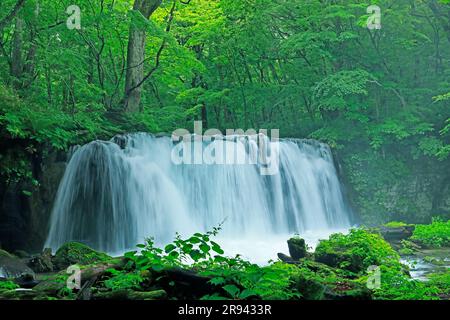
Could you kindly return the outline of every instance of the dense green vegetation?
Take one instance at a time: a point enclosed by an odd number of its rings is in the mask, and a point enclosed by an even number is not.
[[[63,246],[53,258],[56,270],[63,270],[45,278],[31,291],[19,292],[13,290],[19,287],[12,281],[0,282],[0,298],[17,299],[80,299],[82,292],[89,288],[93,299],[157,299],[252,300],[256,299],[271,300],[340,300],[344,299],[409,300],[428,300],[449,299],[449,269],[428,275],[429,280],[425,282],[411,279],[407,266],[403,265],[397,252],[377,232],[364,229],[353,229],[347,234],[335,234],[320,242],[315,251],[298,260],[282,261],[271,261],[265,266],[258,266],[247,261],[240,256],[229,257],[213,239],[221,229],[217,228],[211,232],[203,234],[197,233],[185,239],[178,235],[173,242],[162,248],[157,247],[152,239],[147,239],[146,243],[138,246],[138,251],[127,252],[124,257],[113,259],[77,243],[70,243]],[[64,269],[66,265],[77,262],[82,272],[83,290],[69,289],[66,285],[69,276]]]
[[[67,28],[69,1],[5,0],[0,3],[0,176],[3,185],[27,180],[24,193],[29,195],[38,188],[35,163],[47,155],[49,148],[65,149],[71,145],[130,131],[169,132],[177,128],[191,128],[194,120],[202,120],[205,128],[280,128],[282,136],[309,137],[326,141],[337,150],[350,187],[350,194],[365,223],[377,223],[397,219],[415,222],[429,222],[431,216],[449,214],[438,205],[447,184],[450,147],[449,98],[450,6],[447,0],[432,0],[419,2],[382,0],[375,3],[382,9],[382,29],[368,30],[366,9],[374,1],[232,0],[166,0],[76,1],[81,10],[81,29]],[[395,190],[428,188],[434,199],[423,199],[415,193]],[[143,48],[134,40],[143,35]]]
[[[416,226],[413,234],[412,239],[418,241],[423,244],[432,247],[437,247],[450,246],[450,220],[445,222],[439,219],[434,219],[431,225],[418,225]]]

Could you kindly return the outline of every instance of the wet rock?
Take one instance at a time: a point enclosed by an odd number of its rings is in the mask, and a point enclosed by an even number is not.
[[[294,260],[298,260],[305,257],[307,254],[307,247],[304,239],[295,237],[293,238],[292,238],[287,241],[290,255]]]
[[[54,268],[52,261],[52,254],[51,249],[47,248],[46,248],[41,254],[33,257],[28,261],[28,266],[34,271],[38,273],[44,273],[51,272],[55,269]]]
[[[277,255],[279,259],[283,262],[290,264],[295,264],[296,262],[293,258],[282,253],[278,253]]]
[[[33,271],[23,262],[18,258],[10,254],[5,251],[0,251],[0,278],[14,279],[18,279],[22,278],[27,279],[34,279],[35,275]]]

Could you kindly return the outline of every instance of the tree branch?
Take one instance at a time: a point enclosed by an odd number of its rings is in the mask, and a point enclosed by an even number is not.
[[[4,29],[5,26],[12,21],[14,17],[18,14],[19,10],[24,6],[26,0],[18,0],[16,4],[12,10],[4,19],[0,21],[0,30]]]

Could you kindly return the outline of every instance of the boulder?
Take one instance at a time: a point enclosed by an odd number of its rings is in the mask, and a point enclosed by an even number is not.
[[[18,258],[10,254],[5,251],[0,250],[0,278],[13,279],[24,279],[28,281],[35,278],[34,272],[23,262]]]
[[[379,230],[381,234],[386,241],[398,241],[410,238],[413,234],[415,227],[414,225],[406,225],[402,226],[391,227],[387,226],[381,226]]]
[[[355,282],[345,281],[341,281],[343,282],[338,282],[328,287],[324,294],[324,298],[327,300],[372,300],[372,294],[368,288],[361,284]]]
[[[294,284],[296,289],[300,292],[302,299],[309,300],[323,300],[326,289],[326,286],[318,281],[318,280],[312,277],[304,276],[305,275],[300,275],[294,279]]]
[[[282,253],[278,253],[277,255],[280,260],[285,263],[291,264],[295,264],[296,262],[293,258]]]
[[[307,254],[307,247],[304,239],[296,237],[292,238],[287,241],[290,255],[294,260],[298,260],[304,258]]]
[[[337,252],[323,251],[317,251],[316,249],[315,256],[315,261],[322,263],[334,268],[338,268],[345,269],[352,272],[357,273],[364,271],[364,264],[363,260],[360,256],[353,254],[349,252],[343,252],[335,251]]]
[[[81,243],[75,242],[69,242],[60,247],[57,251],[52,261],[53,265],[56,270],[60,270],[68,268],[69,266],[77,264],[82,265],[87,265],[109,260],[112,258],[104,253],[98,252],[85,245]]]

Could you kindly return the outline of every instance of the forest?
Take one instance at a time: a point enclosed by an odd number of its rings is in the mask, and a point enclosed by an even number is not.
[[[450,0],[7,0],[0,1],[0,300],[73,300],[77,299],[166,300],[200,299],[265,300],[450,300]],[[279,130],[280,138],[280,171],[277,177],[261,177],[249,169],[200,166],[177,168],[170,163],[171,133],[183,127],[193,133],[196,122],[205,129]],[[255,247],[264,236],[277,238],[279,247]],[[68,286],[73,265],[78,266],[81,286]],[[261,264],[245,253],[271,252]],[[251,142],[237,138],[233,141],[250,154]],[[234,230],[245,244],[232,242]]]

